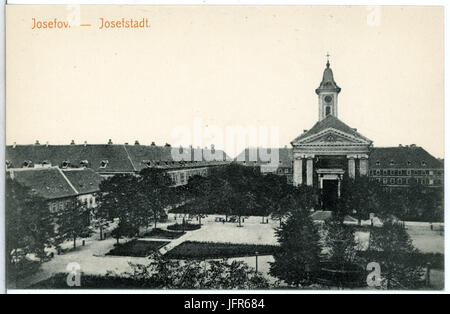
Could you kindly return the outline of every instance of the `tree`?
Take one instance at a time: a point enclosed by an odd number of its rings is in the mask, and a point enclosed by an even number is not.
[[[94,228],[99,229],[100,235],[100,239],[101,241],[104,237],[104,230],[109,227],[109,226],[112,221],[111,216],[110,218],[109,213],[105,206],[100,206],[101,198],[99,195],[97,198],[97,206],[92,209],[92,213],[93,219],[92,224]]]
[[[327,249],[327,259],[336,269],[345,270],[347,266],[354,263],[357,250],[357,245],[353,227],[345,225],[342,221],[335,219],[329,219],[325,221],[324,228],[325,233],[324,240],[324,245]]]
[[[113,235],[119,244],[119,239],[124,236],[133,236],[138,234],[139,228],[142,224],[142,218],[139,205],[142,203],[142,197],[140,192],[138,178],[130,175],[116,175],[101,182],[100,187],[100,194],[99,203],[95,211],[96,219],[111,222],[117,219],[117,226],[113,231]]]
[[[281,229],[283,219],[290,213],[295,212],[299,210],[301,205],[296,198],[292,195],[287,195],[277,202],[276,203],[276,198],[273,202],[273,207],[274,209],[272,213],[272,218],[274,219],[278,219],[279,221],[280,227]]]
[[[185,198],[189,199],[188,203],[185,207],[189,215],[198,217],[199,223],[201,226],[201,219],[205,217],[210,211],[210,207],[214,204],[214,200],[211,196],[213,195],[211,191],[211,178],[202,176],[192,176],[189,180],[185,190]]]
[[[319,232],[311,218],[308,210],[303,209],[299,209],[289,213],[287,221],[282,224],[280,228],[276,229],[276,235],[281,248],[280,251],[274,254],[274,261],[270,267],[270,274],[282,280],[291,285],[297,286],[309,284],[312,282],[319,266],[321,249]]]
[[[20,266],[25,261],[28,254],[33,254],[42,260],[46,258],[45,248],[48,248],[55,244],[55,229],[54,216],[51,212],[48,204],[46,200],[32,192],[29,188],[23,186],[16,181],[6,177],[5,192],[5,204],[6,242],[5,240],[8,274],[13,278],[22,270]]]
[[[419,252],[415,249],[409,236],[402,224],[396,223],[392,221],[385,221],[382,227],[373,229],[371,233],[370,242],[371,256],[369,262],[378,262],[381,267],[382,285],[388,289],[417,289],[422,283],[423,270],[425,265],[418,264],[417,260],[413,256]]]
[[[140,171],[140,178],[137,186],[139,189],[139,195],[141,199],[140,205],[141,213],[145,216],[150,213],[154,224],[154,228],[157,228],[157,223],[161,216],[166,215],[165,209],[170,205],[176,203],[173,192],[171,189],[173,182],[167,172],[161,169],[147,168]]]
[[[78,200],[71,201],[68,206],[58,213],[57,223],[58,227],[58,238],[60,242],[67,240],[73,240],[73,247],[76,248],[76,242],[77,238],[81,236],[85,237],[91,235],[89,216],[91,211],[87,207],[87,203],[77,199]]]

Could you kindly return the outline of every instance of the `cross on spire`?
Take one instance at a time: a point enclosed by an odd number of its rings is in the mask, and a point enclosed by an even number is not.
[[[329,59],[330,55],[327,51],[326,58],[327,56],[327,62],[326,65],[328,69],[330,66],[330,64]]]

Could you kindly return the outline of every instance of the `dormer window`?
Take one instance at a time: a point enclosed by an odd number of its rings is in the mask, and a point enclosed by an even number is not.
[[[392,166],[395,164],[393,160],[391,160],[390,163],[391,167]]]
[[[426,166],[427,165],[425,161],[422,161],[421,165],[422,163],[422,166]]]
[[[64,169],[70,166],[70,162],[66,160],[62,162],[62,168],[64,168]]]
[[[44,162],[43,160],[41,164],[42,166],[43,167],[50,167],[51,165],[50,161],[46,160],[44,160]]]
[[[407,165],[410,166],[411,166],[411,161],[407,161]]]
[[[27,160],[23,162],[23,167],[25,168],[29,168],[33,167],[33,164],[31,160]]]
[[[146,165],[146,167],[150,168],[152,165],[151,161],[149,160],[143,160],[142,163]]]
[[[100,164],[100,168],[106,168],[109,162],[108,160],[102,160]]]
[[[380,161],[376,161],[376,165],[379,166],[380,166]]]
[[[86,167],[84,168],[88,167],[89,163],[88,160],[82,160],[81,162],[80,160],[80,166],[82,167]]]

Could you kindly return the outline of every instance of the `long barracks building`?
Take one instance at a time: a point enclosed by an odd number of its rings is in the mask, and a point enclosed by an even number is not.
[[[165,169],[172,178],[175,185],[182,185],[187,184],[189,178],[195,175],[206,175],[211,168],[228,164],[232,161],[223,151],[212,148],[176,148],[178,158],[174,158],[174,150],[168,143],[164,146],[158,146],[153,143],[149,145],[140,145],[137,140],[134,145],[123,144],[113,144],[111,140],[107,144],[75,144],[73,140],[70,145],[57,145],[41,144],[37,141],[34,145],[10,145],[6,147],[6,169],[25,168],[57,167],[61,169],[86,168],[91,169],[103,177],[109,177],[116,174],[138,174],[142,169],[149,168]]]

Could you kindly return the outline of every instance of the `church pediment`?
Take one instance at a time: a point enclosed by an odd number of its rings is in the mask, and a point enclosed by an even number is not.
[[[291,143],[295,146],[298,145],[346,145],[369,145],[372,143],[366,139],[355,135],[331,128],[328,128],[318,133],[299,139]]]

